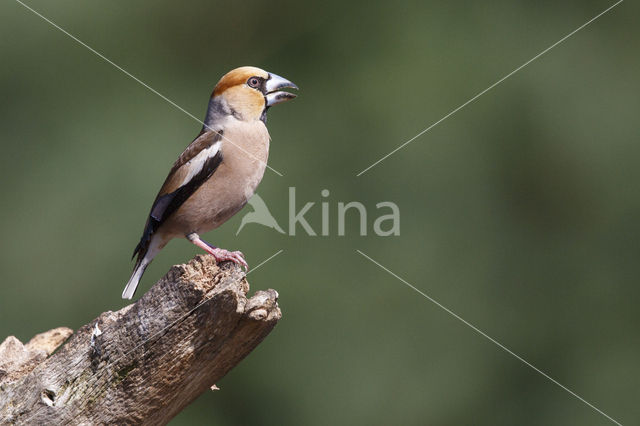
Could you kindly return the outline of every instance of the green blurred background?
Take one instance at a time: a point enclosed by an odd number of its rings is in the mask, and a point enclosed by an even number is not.
[[[242,250],[254,266],[282,248],[282,253],[249,277],[253,289],[277,288],[284,317],[270,336],[219,384],[221,391],[203,395],[171,423],[175,425],[320,425],[609,424],[607,419],[505,352],[355,252],[359,248],[622,423],[633,424],[640,420],[640,310],[640,155],[638,113],[640,106],[639,5],[627,1],[359,178],[355,174],[612,4],[606,1],[384,2],[215,1],[101,2],[29,0],[28,4],[198,117],[203,117],[209,94],[222,73],[249,63],[292,79],[301,88],[298,100],[270,110],[271,165],[285,176],[267,172],[258,192],[286,229],[288,188],[295,185],[299,202],[322,202],[321,189],[331,190],[332,237],[286,236],[254,223],[235,236],[242,213],[205,238],[224,247]],[[3,207],[0,212],[0,337],[12,334],[23,340],[55,326],[80,327],[104,311],[124,307],[120,294],[132,268],[129,258],[142,230],[148,209],[173,160],[200,130],[197,123],[12,0],[0,4],[0,173]],[[400,237],[358,236],[358,221],[349,221],[346,236],[337,237],[336,203],[356,200],[369,207],[371,229],[378,201],[394,201],[401,209]],[[198,250],[186,241],[173,241],[145,273],[139,293],[147,290],[172,264],[187,262]],[[307,217],[317,232],[320,228],[320,209],[317,203]]]

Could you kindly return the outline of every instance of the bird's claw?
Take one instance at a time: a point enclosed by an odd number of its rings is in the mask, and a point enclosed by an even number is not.
[[[242,266],[248,272],[248,264],[245,259],[243,253],[239,251],[229,251],[224,249],[216,248],[213,249],[211,254],[213,255],[218,263],[225,261],[231,261]]]

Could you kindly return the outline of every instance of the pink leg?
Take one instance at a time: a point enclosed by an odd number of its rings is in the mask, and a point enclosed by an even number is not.
[[[187,235],[187,239],[197,246],[214,256],[214,257],[218,263],[225,261],[233,261],[234,263],[242,265],[248,271],[248,265],[244,258],[244,255],[239,251],[230,251],[212,246],[201,240],[197,233],[192,233]]]

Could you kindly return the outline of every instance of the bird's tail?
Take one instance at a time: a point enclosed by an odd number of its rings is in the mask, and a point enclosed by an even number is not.
[[[144,258],[137,261],[132,274],[130,278],[123,291],[122,296],[123,299],[131,299],[133,296],[136,290],[140,280],[146,268],[151,261]]]
[[[131,276],[124,289],[122,296],[123,299],[131,299],[135,292],[142,276],[145,270],[159,251],[161,247],[153,243],[156,241],[152,241],[149,247],[143,255],[139,255]]]

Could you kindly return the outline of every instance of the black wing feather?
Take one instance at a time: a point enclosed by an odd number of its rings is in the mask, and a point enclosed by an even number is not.
[[[189,182],[170,193],[158,197],[153,205],[140,241],[134,251],[132,258],[138,255],[138,259],[143,258],[148,248],[153,233],[206,181],[212,176],[222,161],[222,151],[220,149],[214,156],[206,160],[200,172],[194,176]]]

